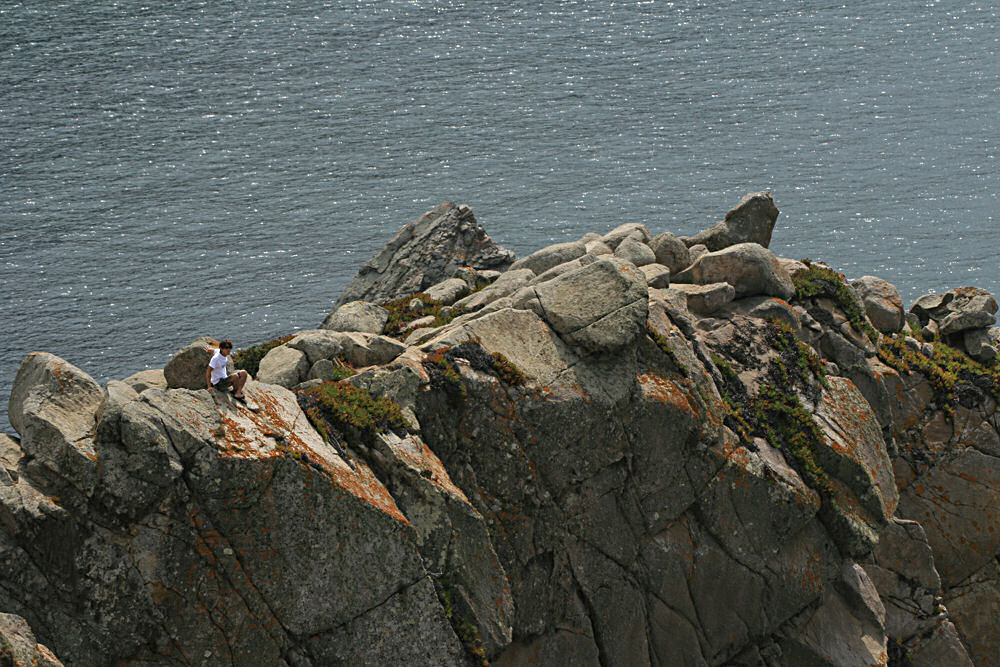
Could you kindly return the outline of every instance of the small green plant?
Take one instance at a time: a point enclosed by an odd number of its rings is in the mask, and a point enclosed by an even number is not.
[[[807,271],[801,272],[792,278],[796,289],[796,299],[801,302],[814,297],[829,297],[845,315],[853,328],[867,336],[871,342],[877,344],[878,340],[878,333],[866,320],[863,306],[852,288],[848,285],[844,276],[832,270],[813,263],[806,258],[802,262],[808,267]]]
[[[753,429],[744,416],[749,410],[749,399],[745,386],[731,364],[718,355],[712,354],[711,359],[722,375],[723,381],[719,388],[719,392],[726,409],[724,420],[725,425],[738,435],[742,443],[747,444],[751,443],[753,439]]]
[[[332,360],[334,367],[332,375],[332,381],[340,381],[351,377],[357,373],[353,366],[341,358],[338,357]]]
[[[459,373],[453,362],[453,355],[449,355],[452,347],[442,347],[429,354],[424,362],[424,366],[430,374],[432,383],[443,384],[449,399],[453,404],[460,404],[467,397],[467,391]]]
[[[259,370],[259,365],[261,360],[270,350],[291,340],[294,335],[287,335],[269,341],[251,346],[247,348],[238,350],[232,353],[231,358],[233,363],[233,367],[237,370],[246,370],[251,376],[255,377]]]
[[[340,436],[350,444],[368,444],[377,433],[390,430],[404,434],[407,425],[398,404],[385,397],[374,398],[368,391],[350,384],[341,382],[327,382],[298,392],[299,404],[318,433],[329,442]]]

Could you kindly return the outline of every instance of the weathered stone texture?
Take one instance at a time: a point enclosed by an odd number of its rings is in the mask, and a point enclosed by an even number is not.
[[[44,642],[69,664],[494,665],[996,665],[1000,592],[1000,426],[992,385],[962,369],[947,396],[941,379],[897,363],[853,325],[841,294],[798,299],[789,273],[807,270],[766,250],[777,210],[764,193],[746,197],[724,222],[685,243],[636,223],[537,251],[500,275],[458,270],[460,263],[506,266],[514,258],[489,242],[466,208],[445,205],[404,229],[360,273],[343,302],[420,293],[453,305],[449,324],[415,321],[405,343],[378,334],[385,322],[360,331],[307,330],[268,352],[246,390],[249,406],[204,388],[209,339],[198,340],[169,363],[164,382],[139,376],[101,386],[59,358],[37,352],[24,361],[11,396],[10,416],[21,437],[0,436],[0,609],[19,615],[18,645],[44,665]],[[971,352],[977,330],[946,327],[997,310],[988,294],[968,289],[920,300],[911,319]],[[339,406],[348,425],[324,424],[307,395],[284,388],[319,387],[347,364],[361,371],[344,382],[395,403],[403,419],[391,422],[348,401]],[[941,346],[882,335],[923,360],[943,355]],[[884,285],[864,305],[875,323]],[[892,304],[881,327],[895,332],[900,311]]]
[[[730,246],[742,243],[755,243],[767,248],[770,242],[773,229],[779,212],[769,191],[746,194],[726,215],[724,220],[690,238],[681,237],[687,246],[704,245],[711,251],[717,251]]]
[[[468,206],[445,202],[416,221],[404,226],[382,250],[366,263],[338,299],[336,306],[359,300],[378,303],[420,292],[453,275],[459,268],[467,266],[479,270],[507,269],[515,259],[513,253],[492,241],[476,220]]]

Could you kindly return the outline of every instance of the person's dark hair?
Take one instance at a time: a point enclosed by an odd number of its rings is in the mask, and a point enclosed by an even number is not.
[[[219,349],[232,349],[233,345],[231,341],[227,339],[226,340],[222,340],[219,344]]]

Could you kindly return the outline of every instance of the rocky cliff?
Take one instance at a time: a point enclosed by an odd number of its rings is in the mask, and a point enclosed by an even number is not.
[[[767,248],[779,212],[768,192],[748,195],[716,225],[689,239],[631,224],[539,250],[517,261],[476,226],[468,208],[445,204],[405,228],[371,261],[320,328],[241,351],[233,361],[252,372],[247,405],[200,387],[212,340],[203,338],[182,349],[162,372],[146,372],[103,386],[52,354],[34,353],[22,362],[8,409],[19,438],[0,437],[0,611],[5,612],[0,659],[17,664],[103,664],[264,665],[1000,665],[1000,393],[993,297],[972,287],[921,297],[907,313],[894,287],[872,276],[850,282],[825,263],[778,258]]]

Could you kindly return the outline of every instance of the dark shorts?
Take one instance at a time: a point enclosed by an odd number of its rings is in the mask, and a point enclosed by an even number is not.
[[[215,389],[221,391],[228,391],[232,386],[232,376],[220,379],[213,387]]]

